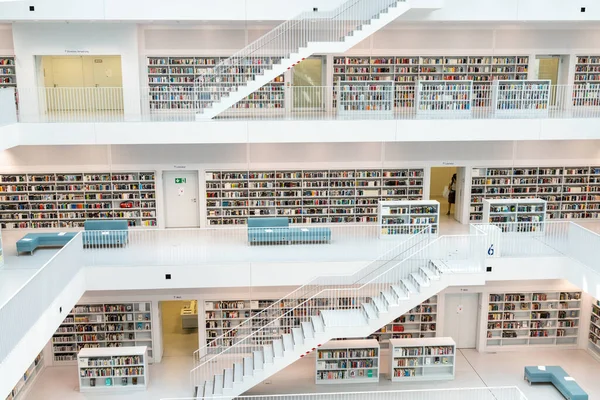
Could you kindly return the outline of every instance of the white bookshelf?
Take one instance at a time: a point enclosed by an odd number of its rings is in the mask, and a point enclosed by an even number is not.
[[[547,115],[549,109],[551,80],[498,80],[494,82],[493,91],[493,106],[494,112],[498,115],[532,114],[539,115]]]
[[[364,116],[371,115],[381,117],[392,117],[394,112],[394,81],[379,80],[381,81],[338,81],[338,89],[337,93],[338,99],[337,114],[342,117],[358,114]]]
[[[120,302],[118,303],[89,303],[76,305],[61,324],[53,336],[52,345],[53,363],[58,364],[73,364],[76,360],[78,352],[86,348],[114,348],[134,346],[143,346],[147,348],[147,357],[151,363],[153,359],[152,311],[150,302]]]
[[[12,87],[16,87],[16,78],[15,61],[14,56],[0,56],[0,88]]]
[[[430,56],[337,56],[333,58],[333,81],[393,81],[395,85],[395,107],[404,108],[415,108],[415,84],[420,81],[457,81],[472,80],[474,88],[472,106],[477,107],[489,107],[491,103],[492,93],[490,84],[495,80],[522,80],[527,79],[529,68],[529,57],[524,55],[500,56],[475,56],[463,55],[453,56],[434,55]],[[334,107],[337,105],[334,99]]]
[[[483,199],[514,199],[535,198],[547,201],[546,214],[546,220],[555,219],[577,219],[600,218],[600,166],[529,166],[525,167],[502,167],[472,168],[471,173],[470,221],[483,221]]]
[[[453,380],[455,376],[456,354],[456,345],[452,338],[444,337],[439,338],[399,339],[390,339],[391,356],[390,369],[390,377],[393,382],[426,381],[445,380]]]
[[[596,107],[600,105],[600,56],[577,56],[575,67],[574,82],[574,89],[572,97],[574,107]]]
[[[438,296],[435,295],[383,327],[370,336],[378,339],[382,347],[389,345],[389,339],[426,338],[436,337],[437,331]]]
[[[109,391],[115,391],[146,390],[148,383],[148,364],[146,346],[137,346],[133,347],[105,348],[85,348],[78,353],[77,358],[80,392]]]
[[[297,224],[324,223],[376,223],[378,219],[378,203],[382,200],[421,200],[423,196],[424,168],[396,168],[394,169],[349,169],[293,170],[205,171],[207,225],[227,225],[246,224],[247,217],[288,217],[290,223]]]
[[[151,111],[159,112],[161,110],[188,110],[207,105],[209,100],[217,100],[209,93],[202,93],[197,96],[195,92],[196,80],[228,57],[168,56],[149,56],[147,60],[147,69],[149,92],[149,107]],[[228,112],[251,109],[254,113],[257,110],[283,111],[285,106],[285,77],[281,75],[276,78],[233,106]],[[229,76],[220,82],[225,86],[238,81],[243,76],[250,77],[259,72],[259,66],[274,61],[268,57],[258,57],[252,59],[254,63],[242,66],[231,66]]]
[[[578,342],[581,310],[581,292],[566,291],[532,292],[492,293],[488,296],[487,338],[486,346],[489,350],[505,347],[541,346],[576,346]]]
[[[472,110],[473,81],[467,80],[459,81],[419,81],[417,88],[417,105],[416,110],[417,114],[440,114],[444,113],[461,114],[470,114]]]
[[[514,223],[521,222],[529,224],[522,225],[514,224],[503,226],[503,231],[512,230],[516,231],[535,230],[541,230],[546,217],[546,201],[541,199],[519,198],[521,199],[483,199],[483,221],[491,223]],[[528,223],[536,223],[539,222],[539,226]]]
[[[415,200],[413,201],[380,201],[378,207],[378,223],[382,226],[381,237],[392,237],[396,235],[412,234],[421,230],[424,225],[430,225],[432,234],[437,234],[439,230],[439,214],[440,206],[438,201],[432,200]]]
[[[379,381],[380,363],[380,350],[379,341],[372,339],[365,339],[361,340],[353,340],[331,341],[317,349],[316,360],[316,374],[315,376],[316,384],[338,384],[361,383],[374,383]]]
[[[6,400],[13,400],[22,399],[26,393],[31,387],[44,368],[45,367],[44,362],[43,355],[41,352],[30,365],[27,369],[9,394],[6,398]]]
[[[588,340],[588,349],[596,356],[600,358],[600,302],[594,299],[594,303],[592,303],[592,308],[591,313],[589,333]]]
[[[153,227],[157,226],[156,202],[155,171],[137,172],[62,173],[0,174],[0,226],[4,229],[35,228],[62,228],[83,227],[85,220],[98,219],[124,219],[133,227]]]

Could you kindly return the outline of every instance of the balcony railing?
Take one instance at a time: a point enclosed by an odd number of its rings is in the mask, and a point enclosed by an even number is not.
[[[600,88],[562,85],[551,86],[547,94],[549,100],[544,104],[534,99],[505,103],[495,101],[494,86],[475,83],[472,99],[466,109],[454,109],[450,103],[439,105],[450,109],[426,110],[418,100],[420,96],[414,85],[396,85],[387,92],[370,89],[356,89],[342,101],[339,94],[340,86],[265,86],[218,116],[217,120],[418,120],[445,119],[513,119],[600,118]],[[19,122],[104,122],[127,121],[195,121],[202,95],[194,86],[169,89],[153,87],[139,89],[115,88],[41,88],[19,89]],[[129,108],[124,101],[124,94],[133,92],[141,98],[141,103]],[[373,97],[377,99],[371,103],[364,99]]]

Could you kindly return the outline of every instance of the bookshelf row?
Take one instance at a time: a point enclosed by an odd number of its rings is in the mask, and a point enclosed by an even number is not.
[[[0,175],[0,226],[4,229],[33,228],[82,227],[86,219],[127,219],[131,227],[156,227],[156,199],[155,172],[102,172],[100,173],[55,173],[9,174]]]
[[[217,100],[216,93],[197,93],[198,84],[197,80],[227,57],[203,57],[187,56],[179,57],[153,56],[147,58],[147,66],[149,93],[149,106],[151,110],[193,109],[206,106],[210,100]],[[232,109],[283,109],[285,102],[285,81],[282,74],[259,89],[245,99],[235,104]],[[217,85],[229,86],[233,83],[252,79],[254,75],[261,72],[261,65],[272,63],[277,60],[270,57],[256,57],[243,64],[222,66],[225,73],[225,78],[220,78],[219,82],[211,82]]]
[[[483,199],[508,199],[538,198],[547,201],[546,219],[575,219],[600,218],[600,166],[560,166],[556,167],[516,167],[476,168],[472,169],[470,204],[470,221],[483,221]]]
[[[590,323],[588,341],[589,339],[588,346],[589,350],[593,352],[596,356],[600,357],[600,301],[594,299],[594,303],[592,305],[592,309]]]
[[[375,340],[355,340],[331,341],[322,346],[317,350],[316,359],[316,384],[368,383],[379,381],[380,365],[380,348],[379,343]]]
[[[521,198],[519,199],[483,199],[483,221],[491,223],[536,222],[544,222],[546,217],[546,201],[538,199]],[[516,226],[507,225],[502,227],[503,232],[515,229],[523,230],[524,229],[535,229],[538,225],[529,224]]]
[[[206,204],[208,225],[221,225],[246,224],[248,217],[288,216],[291,223],[336,223],[369,222],[376,223],[378,219],[378,201],[383,200],[421,200],[423,196],[424,169],[356,169],[334,170],[236,171],[209,171],[205,172],[206,190]]]
[[[148,358],[147,347],[142,345],[114,348],[86,348],[81,350],[77,356],[77,360],[80,392],[106,391],[139,390],[145,390],[148,383]]]
[[[424,381],[425,380],[453,380],[455,375],[456,355],[456,343],[450,338],[423,338],[421,339],[390,339],[390,345],[391,351],[390,374],[392,382]]]
[[[394,235],[419,232],[423,225],[429,225],[431,229],[430,233],[437,234],[439,229],[439,211],[440,207],[439,202],[432,200],[423,200],[419,201],[379,201],[379,218],[378,222],[381,227],[381,237],[390,237]]]
[[[578,341],[581,310],[581,292],[564,292],[529,292],[495,293],[489,294],[487,325],[487,347],[491,349],[495,347],[514,346],[561,346],[576,345]]]
[[[54,363],[74,363],[77,359],[77,355],[80,350],[88,348],[104,348],[142,346],[146,346],[148,356],[151,360],[153,356],[152,325],[152,311],[150,302],[137,302],[133,303],[107,303],[103,304],[97,303],[78,304],[74,307],[63,321],[52,338],[52,351]]]
[[[16,87],[16,80],[15,61],[14,56],[0,56],[0,88],[12,87]]]
[[[576,60],[574,78],[573,101],[573,105],[581,107],[600,106],[600,56],[578,56]]]
[[[44,362],[43,355],[41,352],[30,365],[6,398],[6,400],[14,400],[21,399],[23,395],[29,388],[40,373],[44,367]]]

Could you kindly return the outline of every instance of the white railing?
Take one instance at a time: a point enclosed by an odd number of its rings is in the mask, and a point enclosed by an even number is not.
[[[7,355],[12,351],[58,296],[84,266],[82,247],[81,233],[79,233],[65,246],[59,251],[30,278],[10,299],[0,306],[0,361],[4,360]]]
[[[129,230],[127,244],[116,244],[108,238],[119,234],[108,231],[89,231],[85,233],[86,247],[84,253],[87,266],[124,266],[213,265],[221,263],[284,262],[330,262],[372,260],[388,253],[409,235],[422,231],[426,227],[418,225],[407,227],[405,235],[390,235],[384,240],[380,240],[380,234],[387,227],[374,224],[342,225],[311,225],[293,225],[289,228],[268,228],[269,232],[262,235],[258,233],[249,234],[247,226],[192,229],[157,229]],[[272,255],[273,246],[278,246],[282,250],[275,259]]]
[[[416,108],[416,92],[414,84],[406,85],[397,84],[394,88],[393,107],[388,110],[343,110],[339,103],[338,86],[315,86],[305,87],[278,85],[274,86],[267,85],[219,115],[217,119],[238,120],[379,120],[383,119],[400,120],[429,119],[513,119],[534,118],[538,119],[559,118],[600,118],[600,89],[582,88],[578,86],[556,85],[550,88],[550,99],[548,108],[540,109],[494,110],[492,96],[493,90],[490,84],[480,86],[476,83],[470,112],[454,111],[422,112]],[[199,108],[196,99],[199,93],[193,86],[172,88],[160,86],[141,88],[141,114],[129,115],[123,107],[123,88],[29,88],[19,89],[19,96],[38,102],[35,111],[19,109],[19,122],[95,122],[128,121],[194,121]],[[375,94],[371,89],[354,93],[358,98]],[[346,106],[351,107],[353,102],[346,102]]]
[[[292,327],[300,327],[302,322],[310,322],[312,317],[324,310],[340,310],[359,307],[371,297],[378,297],[393,284],[403,285],[401,279],[408,279],[412,273],[422,274],[420,267],[426,265],[432,259],[446,260],[453,273],[474,272],[483,272],[485,256],[483,249],[485,235],[444,236],[430,241],[418,234],[400,245],[396,250],[398,254],[393,260],[376,260],[357,273],[349,276],[321,277],[314,282],[303,286],[254,316],[250,318],[199,350],[194,354],[195,368],[190,372],[192,385],[196,387],[213,377],[255,351],[261,351],[264,345],[270,343],[284,333],[289,333]],[[216,354],[210,354],[213,347],[217,348]],[[345,321],[334,321],[342,327]],[[279,326],[284,326],[287,330],[279,330]],[[283,304],[290,308],[281,309]]]
[[[478,388],[457,388],[409,390],[377,391],[326,393],[314,393],[296,394],[244,396],[236,396],[236,399],[243,400],[363,400],[367,399],[372,400],[527,400],[527,398],[519,388],[515,387],[482,387]],[[205,397],[195,397],[193,398],[164,398],[160,400],[201,400]],[[231,397],[214,396],[209,399],[231,399]]]
[[[570,223],[568,229],[568,240],[557,244],[560,250],[569,257],[581,263],[595,272],[600,274],[600,258],[597,253],[598,249],[600,249],[600,235],[597,233],[574,223]]]
[[[17,112],[16,107],[15,88],[0,88],[0,126],[10,124],[17,123]]]

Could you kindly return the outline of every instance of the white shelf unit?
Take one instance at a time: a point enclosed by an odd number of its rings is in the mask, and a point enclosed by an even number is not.
[[[592,308],[591,313],[589,333],[588,340],[588,349],[594,354],[598,357],[600,357],[600,301],[594,299],[594,303],[592,303]]]
[[[470,221],[483,221],[483,199],[513,199],[536,198],[547,201],[546,220],[555,219],[579,219],[600,218],[600,166],[527,166],[523,167],[500,167],[472,168],[471,173]]]
[[[572,97],[573,106],[578,107],[595,107],[600,106],[600,56],[577,56],[575,67],[574,82],[574,89]]]
[[[439,338],[401,339],[390,339],[390,345],[391,351],[390,374],[392,382],[426,381],[445,380],[453,380],[455,376],[456,354],[456,345],[452,338],[446,337]]]
[[[438,296],[435,295],[383,327],[370,336],[378,339],[382,347],[389,345],[389,339],[426,338],[436,337],[437,333],[437,322]]]
[[[153,362],[152,309],[151,302],[120,302],[118,303],[109,303],[77,304],[61,324],[53,336],[52,345],[53,362],[57,364],[71,364],[75,362],[77,353],[81,350],[87,348],[114,348],[132,346],[146,346],[149,362]]]
[[[394,81],[338,81],[338,88],[337,92],[338,100],[337,112],[339,116],[351,116],[357,114],[365,116],[371,115],[381,117],[385,116],[392,117],[394,113]]]
[[[164,56],[148,56],[147,61],[147,68],[149,92],[149,107],[151,111],[170,110],[190,110],[202,106],[203,101],[210,100],[212,96],[208,93],[196,93],[196,80],[227,57],[215,57],[181,56],[174,57]],[[272,81],[231,107],[230,111],[250,109],[254,111],[261,109],[273,111],[284,110],[285,104],[285,83],[284,76],[280,75]],[[273,62],[270,57],[258,57],[252,59],[253,64],[242,66],[231,67],[229,77],[221,82],[225,85],[239,81],[242,75],[251,76],[258,72],[257,67],[263,64]]]
[[[467,80],[459,81],[419,81],[417,88],[417,106],[416,110],[417,114],[436,114],[451,113],[470,114],[472,111],[473,81]]]
[[[6,400],[14,400],[21,399],[26,391],[31,387],[33,383],[45,366],[44,363],[43,355],[41,352],[30,365],[27,369],[9,394],[6,398]]]
[[[551,80],[499,80],[494,82],[493,91],[493,107],[495,114],[500,115],[530,114],[543,115],[547,115],[549,110]]]
[[[16,78],[15,61],[14,56],[0,56],[0,88],[12,87],[16,87]]]
[[[491,223],[514,223],[518,222],[531,223],[541,223],[538,225],[528,224],[521,226],[516,224],[512,225],[503,226],[503,232],[513,228],[516,231],[523,231],[527,229],[534,230],[542,230],[542,224],[546,218],[546,201],[541,199],[520,198],[522,199],[483,199],[483,221]]]
[[[260,217],[287,216],[290,222],[295,224],[326,223],[376,223],[378,219],[378,202],[382,200],[421,200],[423,196],[424,168],[395,168],[391,169],[288,170],[276,171],[209,171],[205,172],[207,225],[227,225],[246,224],[247,217]]]
[[[438,201],[432,200],[417,200],[413,201],[380,201],[378,208],[379,224],[382,228],[380,237],[392,237],[396,235],[411,234],[418,232],[426,225],[430,225],[432,234],[437,234],[439,230],[439,215],[440,205]]]
[[[130,347],[108,348],[85,348],[80,351],[77,356],[80,392],[109,391],[115,391],[146,390],[148,383],[148,364],[146,346],[134,346]]]
[[[511,346],[576,346],[578,342],[581,310],[581,292],[563,291],[546,291],[531,292],[493,293],[489,294],[486,348],[490,349]]]
[[[415,108],[415,83],[421,81],[455,81],[473,80],[474,88],[472,107],[490,107],[492,95],[490,83],[495,80],[524,80],[528,78],[529,64],[529,57],[524,55],[520,56],[465,56],[461,55],[449,56],[432,55],[428,56],[333,56],[333,83],[340,81],[393,81],[395,85],[395,107],[402,108]],[[334,99],[334,107],[337,105]]]
[[[365,339],[361,340],[353,340],[331,341],[317,349],[316,360],[316,372],[315,376],[316,384],[338,384],[361,383],[375,383],[379,381],[380,365],[380,350],[379,341],[372,339]]]
[[[156,211],[155,171],[141,172],[58,173],[5,174],[0,176],[0,226],[4,229],[35,228],[60,228],[83,227],[85,219],[126,219],[131,227],[153,227],[157,226]]]

